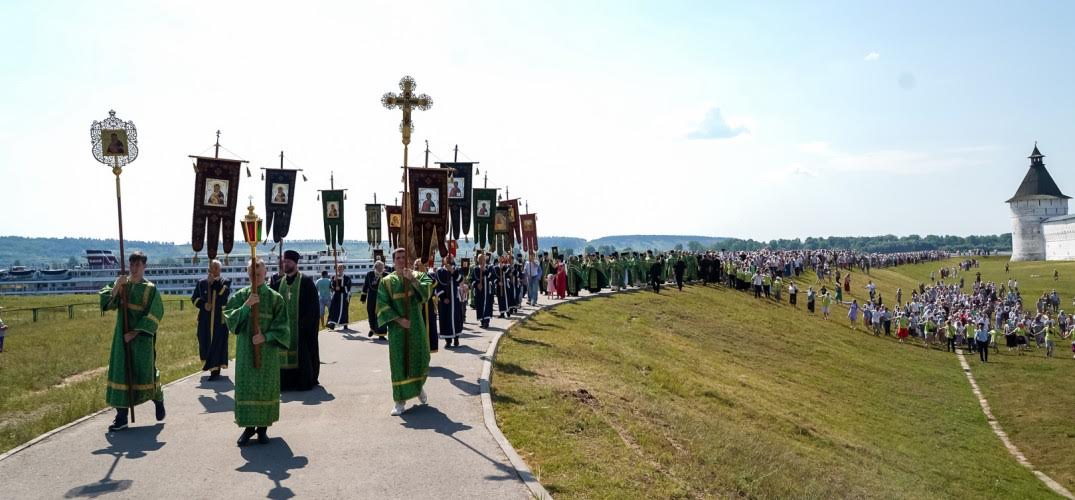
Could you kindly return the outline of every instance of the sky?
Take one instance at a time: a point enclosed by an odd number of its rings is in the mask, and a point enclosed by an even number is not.
[[[1075,195],[1075,35],[1075,2],[824,2],[612,1],[306,2],[0,1],[0,6],[0,137],[0,179],[6,216],[0,219],[0,235],[102,237],[116,236],[114,176],[91,155],[89,126],[112,110],[138,127],[140,156],[122,173],[125,235],[129,239],[189,243],[194,175],[188,155],[211,155],[216,131],[221,129],[222,156],[247,159],[256,174],[240,179],[240,198],[264,199],[257,168],[279,166],[280,152],[309,178],[297,186],[290,239],[324,237],[315,190],[327,188],[331,171],[338,187],[347,187],[351,213],[376,194],[382,203],[398,196],[402,155],[398,112],[384,109],[379,99],[408,74],[434,99],[430,111],[415,111],[411,166],[422,166],[425,139],[433,161],[450,161],[458,143],[461,161],[476,161],[491,187],[507,188],[537,213],[539,234],[591,238],[617,234],[688,234],[763,239],[837,235],[994,234],[1012,230],[1006,204],[1026,172],[1035,140],[1061,190]],[[364,239],[364,218],[351,217],[347,238]]]

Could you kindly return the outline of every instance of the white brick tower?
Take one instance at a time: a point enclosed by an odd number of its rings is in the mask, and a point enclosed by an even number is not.
[[[1007,201],[1012,214],[1012,261],[1023,261],[1046,260],[1046,245],[1041,223],[1052,217],[1068,215],[1068,197],[1062,193],[1046,169],[1043,160],[1044,156],[1039,151],[1036,143],[1030,157],[1031,163],[1027,173],[1014,196]]]

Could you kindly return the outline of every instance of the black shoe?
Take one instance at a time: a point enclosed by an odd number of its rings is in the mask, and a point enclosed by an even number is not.
[[[128,409],[124,408],[117,409],[117,414],[112,424],[108,428],[109,432],[116,432],[124,430],[128,428]]]
[[[459,342],[458,338],[454,340],[454,347],[459,347]]]
[[[267,435],[267,427],[257,427],[256,431],[258,438],[258,444],[266,444],[270,441]]]
[[[242,446],[246,445],[255,434],[255,428],[251,427],[246,427],[240,437],[237,441],[237,446]]]
[[[368,334],[368,337],[372,338],[374,335],[374,331],[372,330],[370,330]]]
[[[162,421],[165,419],[166,413],[163,401],[154,401],[155,409],[155,416],[157,421]]]
[[[220,374],[220,370],[219,369],[215,369],[210,372],[210,375],[208,379],[210,381],[212,381],[218,379]]]
[[[335,323],[328,323],[326,327],[330,330],[335,330]]]

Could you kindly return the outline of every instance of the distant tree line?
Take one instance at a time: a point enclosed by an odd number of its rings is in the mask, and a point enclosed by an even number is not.
[[[997,235],[973,235],[964,237],[949,235],[934,235],[920,236],[915,234],[904,236],[887,235],[859,237],[850,237],[834,236],[817,238],[813,237],[802,239],[777,239],[766,242],[747,239],[730,238],[712,245],[708,249],[719,249],[748,251],[763,248],[784,250],[849,249],[854,251],[884,253],[937,250],[958,251],[983,250],[990,251],[1010,251],[1012,247],[1011,232]],[[692,249],[697,247],[691,242]]]

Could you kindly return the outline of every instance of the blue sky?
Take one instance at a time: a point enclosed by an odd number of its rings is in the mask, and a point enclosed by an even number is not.
[[[685,233],[762,239],[829,235],[1001,233],[1011,229],[1005,204],[1026,171],[1026,157],[1037,139],[1060,189],[1074,193],[1075,37],[1070,35],[1075,5],[1066,2],[353,2],[0,2],[0,42],[7,48],[0,64],[1,171],[7,207],[24,207],[35,216],[0,219],[0,233],[33,236],[112,236],[115,232],[111,175],[89,155],[88,127],[112,109],[139,126],[141,156],[123,175],[128,238],[188,242],[193,176],[186,155],[204,153],[220,128],[223,144],[256,167],[274,166],[280,149],[311,178],[297,189],[292,239],[322,236],[314,189],[326,187],[330,170],[356,203],[395,196],[401,155],[397,113],[382,109],[378,99],[408,73],[434,98],[434,108],[417,114],[412,165],[427,138],[436,160],[449,160],[454,143],[499,185],[528,201],[543,234],[589,237],[629,233]],[[242,195],[261,191],[256,177],[240,181]],[[355,218],[347,236],[362,237]]]

